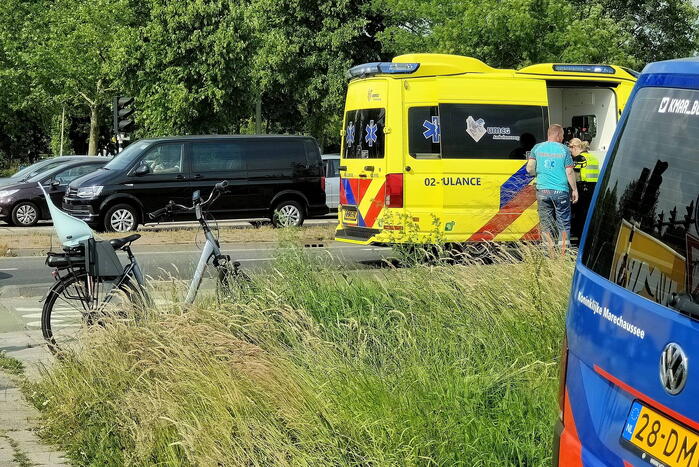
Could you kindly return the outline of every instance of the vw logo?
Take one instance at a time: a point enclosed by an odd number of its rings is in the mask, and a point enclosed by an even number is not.
[[[672,395],[676,395],[682,391],[687,381],[687,372],[688,364],[686,355],[680,346],[675,343],[669,343],[662,352],[660,359],[659,372],[660,380],[666,392]]]

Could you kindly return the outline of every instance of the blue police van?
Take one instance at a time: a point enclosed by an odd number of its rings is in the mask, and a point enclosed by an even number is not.
[[[649,64],[640,75],[614,136],[589,212],[576,265],[567,317],[560,386],[560,414],[554,437],[554,466],[699,466],[699,59],[691,58]]]

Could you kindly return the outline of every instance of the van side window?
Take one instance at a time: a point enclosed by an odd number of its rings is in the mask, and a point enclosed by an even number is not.
[[[306,166],[307,162],[303,140],[258,140],[252,139],[245,142],[245,146],[244,153],[248,170],[264,170],[286,168],[292,168],[298,166]]]
[[[336,178],[340,176],[339,167],[339,160],[337,159],[330,159],[328,168],[327,177],[334,178]]]
[[[441,135],[441,130],[439,112],[438,106],[424,106],[422,107],[412,107],[408,109],[409,141],[409,153],[412,157],[419,158],[435,158],[440,156],[441,149],[440,145]]]
[[[245,170],[245,165],[242,159],[241,154],[240,143],[233,141],[222,141],[220,142],[193,142],[191,145],[191,163],[193,172],[209,172],[226,171]]]
[[[344,139],[344,158],[372,159],[384,157],[385,135],[384,136],[385,118],[385,109],[360,109],[346,112],[345,116]]]
[[[312,165],[317,165],[321,159],[320,158],[320,149],[316,143],[312,140],[305,139],[304,142],[304,146],[305,148],[307,161]]]
[[[141,161],[141,163],[149,166],[152,174],[157,175],[157,174],[182,173],[183,144],[163,144],[155,147],[148,151]]]
[[[603,178],[583,250],[582,263],[610,281],[650,300],[666,305],[673,293],[686,293],[692,295],[695,301],[699,300],[699,223],[698,219],[699,189],[699,167],[696,149],[699,145],[699,91],[649,87],[638,92]]]
[[[526,154],[536,143],[544,141],[546,122],[546,108],[538,106],[502,105],[464,104],[439,104],[439,120],[441,127],[441,143],[442,159],[526,159]]]

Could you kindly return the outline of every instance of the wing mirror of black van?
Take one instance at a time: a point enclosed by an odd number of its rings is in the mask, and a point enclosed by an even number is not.
[[[134,170],[134,175],[138,176],[142,176],[151,173],[150,167],[145,164],[143,164],[139,166]]]

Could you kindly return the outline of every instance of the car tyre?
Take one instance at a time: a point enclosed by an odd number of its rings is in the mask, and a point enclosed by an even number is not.
[[[116,204],[107,210],[104,217],[104,230],[110,232],[124,232],[135,231],[138,226],[138,214],[136,209],[132,205],[126,204]]]
[[[301,203],[293,200],[288,200],[278,203],[274,208],[271,221],[274,227],[298,227],[302,226],[305,219],[305,211]]]
[[[22,201],[15,205],[12,210],[11,217],[12,222],[15,226],[28,227],[36,225],[40,216],[40,211],[37,205],[29,201]]]

